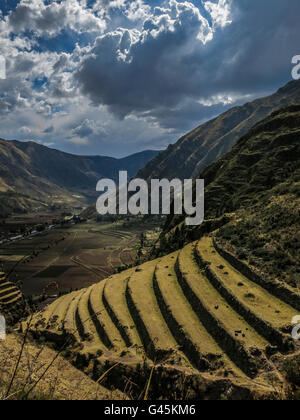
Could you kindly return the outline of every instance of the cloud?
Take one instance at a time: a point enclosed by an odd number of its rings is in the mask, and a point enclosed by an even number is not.
[[[178,103],[183,95],[193,95],[195,88],[195,79],[190,77],[192,56],[197,54],[213,36],[212,29],[197,7],[188,2],[181,3],[175,0],[169,0],[170,9],[161,9],[162,13],[146,19],[141,31],[121,28],[97,38],[93,47],[83,60],[80,68],[75,75],[83,93],[89,96],[95,105],[104,104],[110,106],[114,113],[124,116],[136,111],[136,112],[148,110],[159,105],[170,106]]]
[[[214,3],[210,1],[206,1],[204,4],[205,9],[208,11],[211,16],[213,23],[215,27],[217,26],[224,27],[227,25],[232,23],[231,16],[231,11],[232,1],[230,0],[219,0],[219,2],[215,3]]]
[[[32,139],[52,144],[54,132],[56,146],[70,152],[79,150],[85,153],[125,154],[146,148],[161,148],[176,140],[184,133],[232,106],[272,92],[290,79],[292,55],[298,55],[300,0],[251,0],[97,0],[92,2],[83,0],[21,0],[15,9],[0,18],[0,50],[7,63],[7,80],[0,80],[0,113],[1,137],[14,138],[27,136],[18,130],[30,126]]]
[[[21,0],[16,9],[11,12],[9,16],[9,24],[15,32],[26,31],[31,31],[36,33],[41,36],[54,36],[60,33],[63,29],[67,27],[78,33],[95,32],[103,32],[106,26],[105,21],[101,18],[96,16],[88,9],[84,6],[84,2],[76,0],[65,0],[60,2],[56,1],[46,2],[43,0]]]
[[[25,127],[21,127],[19,130],[19,133],[24,136],[27,136],[32,134],[32,130],[28,127],[24,126]]]
[[[95,131],[95,125],[94,121],[91,121],[87,119],[84,121],[79,125],[73,129],[73,132],[81,138],[85,138],[91,136]]]
[[[290,58],[297,50],[297,39],[299,35],[299,27],[296,22],[296,11],[300,12],[300,3],[296,0],[284,3],[280,0],[254,0],[250,2],[246,0],[224,0],[203,2],[204,8],[208,16],[191,2],[185,1],[170,0],[161,7],[156,7],[151,16],[146,18],[140,30],[119,28],[98,37],[90,51],[84,53],[80,67],[74,74],[83,94],[88,96],[94,105],[107,105],[112,112],[121,117],[132,114],[154,116],[164,127],[166,123],[160,115],[165,115],[172,107],[175,111],[188,100],[196,102],[209,103],[216,98],[235,97],[246,100],[249,94],[258,96],[278,87],[290,78]],[[183,127],[186,115],[182,113],[182,121]],[[220,99],[219,104],[226,106]]]
[[[46,7],[43,1],[36,0],[31,3],[25,0],[23,0],[9,16],[9,22],[13,30],[18,31],[27,31],[25,30],[35,31],[38,33],[43,33],[47,32],[49,35],[54,34],[62,28],[66,20],[66,15],[65,10],[59,7],[56,3],[51,7]]]
[[[38,113],[42,114],[46,116],[50,116],[52,114],[52,110],[51,105],[44,101],[40,101],[36,108]]]
[[[46,128],[43,132],[45,134],[50,134],[54,132],[54,127],[52,126],[50,126]]]
[[[79,146],[88,144],[88,139],[80,137],[71,137],[70,139],[69,137],[69,142],[75,145],[79,145]]]

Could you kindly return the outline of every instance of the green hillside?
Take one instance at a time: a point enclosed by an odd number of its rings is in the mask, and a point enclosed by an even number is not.
[[[187,228],[180,217],[170,217],[165,228],[165,236],[161,245],[174,249],[186,241],[191,240],[206,229],[210,231],[225,225],[217,234],[217,239],[231,251],[261,272],[270,280],[274,279],[285,282],[295,288],[299,282],[300,272],[299,268],[300,254],[299,240],[300,216],[300,105],[294,105],[275,112],[249,130],[229,153],[207,168],[199,177],[205,179],[206,189],[206,221],[203,226]],[[232,220],[229,224],[225,223]]]

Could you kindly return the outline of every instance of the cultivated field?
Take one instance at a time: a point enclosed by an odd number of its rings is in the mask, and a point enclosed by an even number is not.
[[[129,266],[135,262],[140,235],[142,231],[139,227],[133,228],[123,228],[120,223],[109,224],[105,223],[88,222],[54,229],[4,245],[0,245],[0,261],[6,274],[11,272],[10,277],[14,282],[21,281],[23,294],[39,296],[44,293],[54,295],[60,292],[68,292],[90,286],[116,272],[119,267]]]
[[[212,398],[224,396],[228,398],[264,398],[269,397],[280,398],[286,384],[280,367],[283,360],[299,351],[291,337],[291,320],[298,312],[299,297],[294,290],[283,287],[277,297],[233,268],[215,249],[212,238],[204,237],[198,242],[188,245],[180,251],[112,276],[87,288],[62,297],[36,315],[30,325],[30,331],[66,346],[75,364],[84,370],[92,368],[95,378],[112,366],[113,372],[107,379],[107,384],[123,390],[130,380],[132,396],[137,397],[150,376],[152,397],[179,398]],[[295,307],[289,306],[287,296],[294,296]]]

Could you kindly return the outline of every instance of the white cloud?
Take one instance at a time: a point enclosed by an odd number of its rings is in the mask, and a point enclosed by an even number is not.
[[[46,116],[50,116],[52,114],[52,110],[51,105],[45,102],[46,101],[42,101],[40,102],[39,102],[36,108],[38,113]]]
[[[231,16],[231,6],[232,0],[218,0],[218,2],[214,3],[210,1],[206,1],[204,4],[205,9],[209,12],[212,18],[215,27],[216,26],[224,27],[227,25],[232,23]]]
[[[32,130],[28,127],[24,126],[25,127],[21,127],[19,130],[19,133],[22,135],[27,136],[32,134]]]
[[[54,1],[47,3],[43,0],[21,0],[14,11],[12,11],[9,17],[9,23],[13,30],[17,32],[29,30],[41,36],[54,36],[61,32],[61,30],[67,27],[78,33],[95,32],[100,33],[104,31],[106,27],[106,23],[101,17],[97,16],[89,9],[84,6],[84,3],[78,0],[65,0],[60,2]]]

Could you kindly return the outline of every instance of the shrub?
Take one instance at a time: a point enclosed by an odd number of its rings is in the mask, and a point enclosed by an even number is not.
[[[287,360],[284,364],[284,371],[286,372],[287,380],[292,384],[298,386],[300,386],[300,355],[298,355],[291,359]]]

